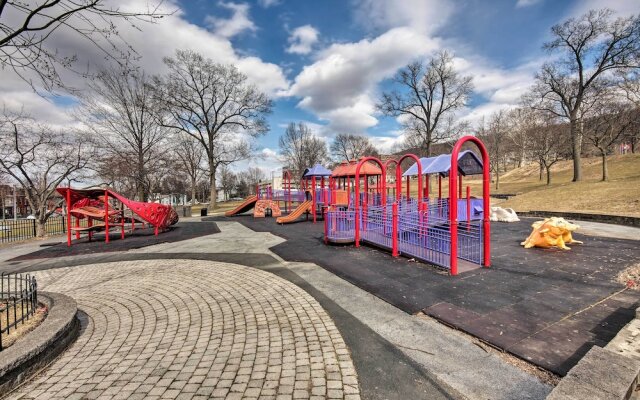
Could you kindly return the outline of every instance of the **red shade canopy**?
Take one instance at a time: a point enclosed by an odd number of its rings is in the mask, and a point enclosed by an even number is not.
[[[355,177],[356,173],[356,169],[359,162],[355,160],[348,162],[344,161],[337,167],[333,170],[331,176],[335,178],[336,177]],[[383,174],[380,167],[376,164],[370,162],[366,162],[360,169],[360,176],[375,176]]]

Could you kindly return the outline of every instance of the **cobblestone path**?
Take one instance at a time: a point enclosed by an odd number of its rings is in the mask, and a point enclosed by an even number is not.
[[[317,301],[300,288],[272,274],[248,267],[218,262],[183,260],[155,260],[111,263],[36,272],[41,289],[70,295],[77,300],[82,328],[79,339],[42,373],[13,393],[9,398],[82,399],[224,398],[228,399],[317,398],[360,399],[358,381],[349,351],[333,322]]]

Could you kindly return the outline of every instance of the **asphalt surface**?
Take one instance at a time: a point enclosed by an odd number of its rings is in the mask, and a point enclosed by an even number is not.
[[[605,345],[632,318],[636,307],[640,304],[638,293],[629,291],[613,280],[619,272],[640,259],[637,241],[605,237],[575,235],[576,239],[585,241],[583,245],[572,245],[571,251],[532,249],[523,249],[519,244],[530,232],[531,219],[512,224],[492,223],[492,267],[470,271],[453,278],[426,264],[413,262],[405,258],[392,258],[389,253],[370,247],[328,246],[323,243],[323,223],[302,222],[281,226],[271,219],[254,219],[250,215],[219,219],[239,222],[255,231],[270,232],[287,240],[271,249],[286,261],[313,262],[410,314],[422,312],[548,370],[563,375],[594,345]]]

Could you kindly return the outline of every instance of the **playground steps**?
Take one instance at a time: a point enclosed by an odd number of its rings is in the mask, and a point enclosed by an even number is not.
[[[276,221],[278,224],[282,224],[294,222],[296,220],[303,214],[310,211],[312,208],[312,200],[307,200],[299,205],[296,209],[286,216],[279,217]]]

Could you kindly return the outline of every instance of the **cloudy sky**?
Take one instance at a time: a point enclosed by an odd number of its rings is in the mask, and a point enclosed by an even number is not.
[[[141,32],[124,24],[118,28],[121,34],[139,53],[141,66],[150,74],[161,73],[163,69],[161,59],[179,49],[190,48],[218,62],[236,64],[251,80],[275,99],[274,111],[269,117],[271,131],[259,140],[259,147],[266,160],[258,162],[268,169],[276,165],[277,140],[288,123],[303,121],[328,140],[338,132],[366,133],[383,152],[402,139],[397,120],[376,114],[374,106],[382,91],[391,88],[390,78],[402,67],[413,60],[426,59],[436,51],[446,49],[454,53],[456,66],[460,71],[473,77],[475,91],[469,106],[459,116],[474,122],[496,110],[513,106],[532,81],[535,72],[548,55],[540,48],[549,37],[551,26],[569,17],[579,15],[591,8],[610,7],[621,16],[640,11],[638,0],[324,0],[221,0],[165,0],[163,7],[176,12],[154,25],[141,25]],[[61,125],[73,123],[69,111],[75,103],[73,96],[39,96],[10,72],[2,71],[0,82],[0,103],[11,108],[23,108],[35,116]],[[51,40],[50,45],[78,55],[80,62],[95,68],[105,59],[96,49],[72,34],[61,31]],[[148,0],[114,0],[128,8],[147,7]],[[83,85],[81,77],[70,75],[65,78],[79,88]]]

